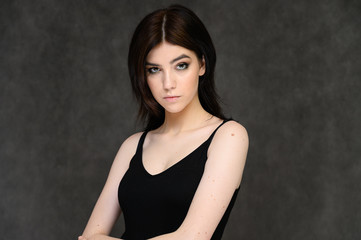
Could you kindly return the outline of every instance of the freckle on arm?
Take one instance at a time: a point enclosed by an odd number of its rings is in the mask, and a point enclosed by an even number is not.
[[[235,136],[234,132],[233,134],[232,132],[231,136]]]

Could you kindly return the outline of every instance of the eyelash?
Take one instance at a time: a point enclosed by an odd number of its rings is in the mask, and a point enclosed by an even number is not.
[[[184,70],[188,68],[189,64],[187,63],[181,63],[177,65],[177,69],[180,70]],[[185,66],[182,68],[178,68],[181,66]]]
[[[152,68],[147,69],[147,72],[150,74],[154,74],[160,71],[160,69],[156,67],[152,67]]]
[[[188,68],[189,64],[187,63],[181,63],[176,66],[177,70],[184,70]],[[153,68],[148,68],[147,71],[149,74],[154,74],[160,71],[161,70],[157,67],[151,67]]]

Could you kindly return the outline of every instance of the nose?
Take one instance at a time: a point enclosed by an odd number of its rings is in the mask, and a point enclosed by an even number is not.
[[[166,90],[168,90],[176,88],[176,81],[172,75],[170,71],[164,71],[163,80],[163,88]]]

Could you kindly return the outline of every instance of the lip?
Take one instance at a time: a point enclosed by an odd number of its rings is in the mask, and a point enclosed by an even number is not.
[[[165,100],[169,102],[173,102],[177,101],[180,97],[181,96],[168,96],[163,98],[165,99]]]

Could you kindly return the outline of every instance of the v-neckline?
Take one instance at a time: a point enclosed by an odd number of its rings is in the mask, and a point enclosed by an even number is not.
[[[151,174],[145,167],[143,161],[143,148],[146,136],[147,136],[148,132],[143,133],[145,134],[142,144],[140,147],[140,163],[142,167],[142,168],[146,174],[152,177],[156,177],[164,174],[181,163],[185,161],[184,160],[188,158],[201,148],[206,142],[208,142],[218,129],[221,126],[227,121],[223,120],[212,132],[206,140],[200,144],[200,145],[178,161],[173,164],[164,170],[160,172],[155,174]]]

